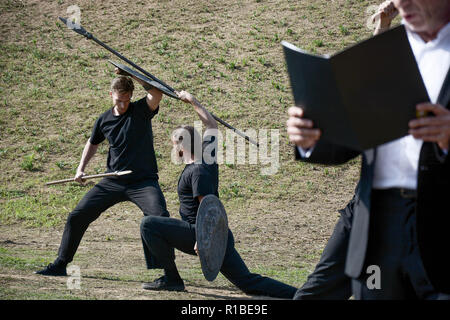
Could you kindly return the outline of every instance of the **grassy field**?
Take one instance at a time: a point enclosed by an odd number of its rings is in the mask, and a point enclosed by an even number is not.
[[[316,54],[331,54],[370,36],[372,32],[366,25],[368,7],[379,2],[362,0],[304,1],[247,0],[243,1],[76,1],[0,0],[0,111],[0,299],[223,299],[248,298],[221,276],[211,284],[203,278],[197,258],[177,252],[177,263],[187,286],[187,293],[151,293],[141,290],[140,282],[154,279],[159,273],[145,269],[138,227],[143,214],[132,203],[122,203],[108,210],[90,226],[72,263],[81,269],[81,290],[69,290],[65,278],[47,279],[31,273],[52,261],[56,256],[66,216],[93,184],[82,186],[71,184],[47,187],[44,182],[73,176],[96,117],[112,106],[108,92],[114,69],[106,60],[121,61],[101,47],[69,30],[57,20],[57,16],[68,16],[67,7],[77,4],[81,11],[81,24],[95,36],[178,90],[190,90],[210,111],[241,130],[279,129],[279,169],[274,175],[261,175],[261,164],[226,163],[220,167],[220,196],[227,210],[230,226],[236,238],[236,246],[251,270],[300,287],[316,263],[338,217],[337,211],[350,200],[359,175],[359,159],[338,167],[327,167],[296,162],[286,134],[287,109],[293,102],[280,41],[285,40]],[[169,137],[174,127],[181,124],[192,124],[197,118],[189,106],[165,96],[153,126],[161,186],[172,217],[179,218],[176,185],[182,167],[171,163]],[[108,147],[104,142],[87,168],[88,173],[104,172]],[[140,86],[133,97],[139,98],[145,94]]]

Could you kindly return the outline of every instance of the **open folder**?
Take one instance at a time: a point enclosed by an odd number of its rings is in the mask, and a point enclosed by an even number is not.
[[[320,128],[322,132],[321,139],[356,150],[363,151],[406,135],[408,131],[408,122],[416,116],[415,108],[418,103],[430,101],[408,40],[405,27],[401,25],[388,31],[357,44],[331,56],[319,56],[309,54],[287,42],[282,41],[295,104],[304,108],[304,117],[312,120],[315,127]]]

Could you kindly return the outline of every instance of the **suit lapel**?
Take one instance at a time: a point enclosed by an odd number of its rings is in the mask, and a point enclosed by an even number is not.
[[[448,109],[450,109],[450,67],[442,86],[438,97],[437,102],[438,103]],[[443,163],[446,161],[447,155],[443,153],[442,152],[436,143],[424,143],[424,145],[428,144],[432,146],[433,151],[435,158],[438,162]]]
[[[437,102],[448,109],[450,109],[450,67],[440,91]]]

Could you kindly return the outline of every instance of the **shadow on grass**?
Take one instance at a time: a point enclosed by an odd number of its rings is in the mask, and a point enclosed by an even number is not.
[[[185,290],[186,293],[196,294],[203,297],[208,298],[220,299],[231,300],[259,300],[276,299],[271,297],[259,296],[248,296],[243,292],[236,288],[232,288],[215,285],[205,285],[192,282],[188,280],[184,280],[187,285],[190,289]],[[146,281],[137,279],[126,279],[119,277],[108,275],[83,275],[83,278],[91,279],[112,281],[116,282],[137,283],[142,283]],[[223,292],[229,292],[230,295],[223,294],[209,293],[203,292],[206,290],[215,290]],[[238,297],[234,295],[243,295]]]

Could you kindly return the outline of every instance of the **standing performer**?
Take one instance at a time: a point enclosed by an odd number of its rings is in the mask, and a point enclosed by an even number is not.
[[[181,220],[172,218],[151,216],[144,217],[141,224],[141,234],[144,244],[147,265],[148,269],[159,268],[164,269],[164,276],[152,282],[143,284],[143,288],[149,290],[161,290],[180,291],[184,290],[184,283],[179,274],[176,266],[174,248],[193,255],[197,254],[196,231],[196,223],[197,211],[202,200],[206,195],[213,194],[218,196],[219,173],[216,160],[217,140],[217,123],[208,111],[189,93],[182,91],[178,95],[184,102],[192,104],[196,112],[206,127],[203,139],[193,127],[187,126],[182,126],[176,129],[172,135],[173,151],[186,165],[179,179],[178,190]],[[224,276],[245,293],[289,299],[293,298],[296,288],[258,274],[251,273],[234,247],[234,240],[232,232],[228,229],[228,241],[224,260],[220,271]],[[202,146],[200,155],[196,150],[196,146]]]
[[[151,119],[159,112],[159,105],[162,95],[160,91],[136,79],[142,84],[148,93],[144,98],[134,102],[130,102],[134,88],[133,82],[129,77],[121,76],[112,80],[110,95],[114,106],[102,114],[96,121],[90,138],[84,148],[80,163],[75,176],[75,181],[82,183],[86,166],[97,150],[100,143],[107,139],[110,145],[107,162],[107,172],[131,170],[131,174],[119,177],[109,177],[103,179],[89,191],[69,215],[67,220],[56,260],[45,268],[34,273],[49,276],[66,276],[66,265],[71,262],[82,238],[89,224],[98,218],[103,211],[120,202],[130,201],[136,204],[146,216],[169,216],[166,206],[166,202],[158,182],[157,165],[153,143],[153,137]]]

